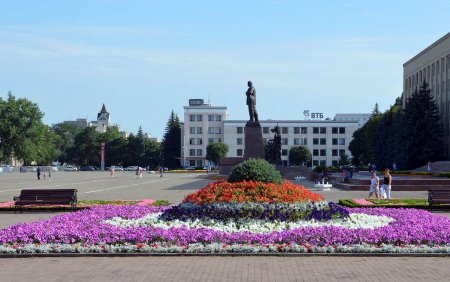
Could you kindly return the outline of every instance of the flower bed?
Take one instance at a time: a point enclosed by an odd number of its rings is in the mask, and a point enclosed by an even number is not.
[[[430,209],[429,204],[427,199],[341,199],[338,204],[347,207],[377,207],[394,208],[398,208],[400,207],[405,208],[426,209]],[[438,204],[434,206],[440,209],[450,209],[450,205],[446,204]]]
[[[165,220],[159,216],[171,207],[133,206],[101,206],[68,214],[58,215],[51,219],[27,224],[20,224],[0,230],[0,253],[73,252],[95,252],[99,253],[132,252],[175,252],[180,253],[189,252],[224,253],[244,252],[248,253],[289,252],[430,252],[450,253],[450,219],[421,210],[409,209],[358,208],[349,209],[349,217],[344,219],[334,219],[327,221],[318,221],[314,220],[289,222],[250,219],[245,226],[233,224],[231,219],[227,225],[210,220],[194,219],[190,221]]]
[[[202,205],[217,202],[235,202],[239,203],[248,202],[293,203],[298,202],[319,201],[323,201],[324,197],[322,195],[314,193],[300,185],[287,181],[286,181],[281,184],[267,183],[248,181],[230,183],[226,181],[217,181],[206,186],[198,191],[187,196],[183,202],[196,203]]]

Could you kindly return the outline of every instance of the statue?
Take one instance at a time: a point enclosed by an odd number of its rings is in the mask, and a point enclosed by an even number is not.
[[[248,87],[249,87],[246,93],[247,99],[246,103],[248,106],[249,113],[250,119],[249,121],[254,122],[259,122],[258,118],[258,114],[256,110],[256,91],[251,81],[248,81]]]
[[[274,138],[269,140],[267,144],[266,143],[265,153],[265,157],[268,162],[272,164],[277,164],[277,165],[281,164],[281,132],[279,127],[278,125],[270,131],[274,133]]]

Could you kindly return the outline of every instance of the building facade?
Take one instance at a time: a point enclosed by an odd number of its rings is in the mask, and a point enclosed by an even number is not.
[[[450,137],[449,133],[450,127],[450,55],[450,33],[448,33],[415,56],[406,62],[403,66],[403,106],[405,106],[407,99],[410,98],[416,89],[418,90],[421,84],[425,81],[430,85],[430,89],[437,105],[442,119],[442,123],[445,137],[444,142],[446,144],[447,156],[449,155],[450,149]]]
[[[223,106],[212,106],[209,104],[205,104],[203,99],[189,99],[189,106],[184,106],[184,122],[182,130],[181,147],[181,166],[186,167],[190,166],[201,167],[208,165],[206,159],[206,146],[215,142],[223,142],[224,138],[223,127],[223,123],[227,117],[227,107]]]
[[[284,165],[288,165],[289,151],[292,146],[297,146],[302,145],[307,147],[312,154],[312,165],[316,166],[320,165],[324,166],[337,165],[341,155],[345,154],[351,157],[351,153],[348,149],[348,145],[352,139],[353,132],[359,128],[358,120],[353,121],[301,120],[260,120],[263,139],[265,142],[275,136],[271,131],[277,124],[280,128],[282,149],[281,156]],[[244,154],[245,141],[244,128],[247,121],[239,120],[229,120],[224,122],[224,142],[229,146],[228,157],[242,157]]]

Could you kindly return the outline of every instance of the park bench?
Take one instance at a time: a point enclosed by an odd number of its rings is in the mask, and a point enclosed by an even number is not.
[[[433,205],[438,204],[450,204],[450,191],[448,190],[429,190],[428,193],[428,201],[430,209],[433,209]]]
[[[25,206],[26,205],[70,205],[73,211],[75,209],[77,202],[77,189],[25,189],[21,191],[20,196],[14,198],[15,206],[16,208]]]

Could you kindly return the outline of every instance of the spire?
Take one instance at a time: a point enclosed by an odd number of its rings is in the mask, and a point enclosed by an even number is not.
[[[108,113],[106,109],[105,105],[103,102],[102,108],[100,112],[101,113]]]

